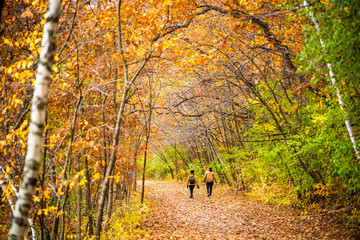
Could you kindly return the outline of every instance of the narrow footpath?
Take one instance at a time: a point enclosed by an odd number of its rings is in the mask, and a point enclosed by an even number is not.
[[[325,214],[321,214],[301,216],[299,212],[291,208],[277,206],[266,204],[253,200],[246,196],[235,196],[229,193],[225,194],[221,194],[219,189],[215,187],[213,195],[210,199],[206,195],[206,189],[204,185],[194,191],[194,199],[189,199],[189,194],[185,184],[181,184],[168,181],[147,181],[146,186],[146,198],[152,202],[151,214],[143,223],[142,228],[151,228],[151,239],[241,239],[305,239],[309,240],[316,239],[348,239],[340,220],[330,211]]]

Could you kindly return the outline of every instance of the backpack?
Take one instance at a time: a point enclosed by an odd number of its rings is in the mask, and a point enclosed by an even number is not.
[[[195,180],[194,176],[190,176],[189,180],[189,184],[195,184]]]

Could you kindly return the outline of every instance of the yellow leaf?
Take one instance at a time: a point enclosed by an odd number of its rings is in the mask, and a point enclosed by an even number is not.
[[[51,198],[50,195],[51,192],[49,190],[45,190],[44,193],[44,198],[46,199],[50,199]]]
[[[97,173],[93,175],[93,180],[96,180],[100,178],[100,173]]]
[[[120,176],[117,175],[113,178],[115,178],[117,184],[120,180]]]
[[[36,202],[40,202],[40,201],[39,197],[38,197],[34,195],[33,196],[33,201]]]
[[[89,182],[84,178],[76,185],[78,186],[82,186],[87,182]]]
[[[53,212],[57,210],[58,208],[54,206],[50,206],[52,207],[49,207],[49,210]]]
[[[39,38],[35,40],[35,44],[39,43],[41,40],[40,38]]]
[[[61,216],[64,212],[62,210],[57,213],[57,217]]]

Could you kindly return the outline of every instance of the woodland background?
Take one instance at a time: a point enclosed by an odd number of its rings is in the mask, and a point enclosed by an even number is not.
[[[346,209],[349,213],[346,222],[357,227],[360,223],[359,196],[360,185],[359,170],[359,105],[360,95],[358,81],[360,73],[360,6],[357,0],[325,0],[308,2],[283,0],[234,1],[160,0],[139,1],[65,0],[56,39],[57,45],[50,88],[41,170],[31,215],[32,228],[39,239],[93,239],[120,219],[124,219],[123,232],[127,227],[126,218],[131,215],[131,222],[141,221],[132,213],[140,210],[143,197],[135,195],[137,182],[145,176],[154,179],[185,179],[190,169],[194,169],[200,178],[209,166],[213,167],[221,183],[228,185],[236,193],[245,192],[257,199],[274,204],[298,207],[304,209]],[[1,0],[0,37],[1,104],[0,127],[0,212],[0,235],[6,237],[11,225],[12,205],[16,200],[16,193],[22,178],[26,148],[32,96],[47,4],[45,0]]]

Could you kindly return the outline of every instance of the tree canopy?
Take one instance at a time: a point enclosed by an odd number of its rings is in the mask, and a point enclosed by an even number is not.
[[[360,187],[359,168],[359,90],[358,81],[360,70],[360,7],[357,0],[342,1],[330,0],[308,2],[283,0],[225,1],[170,0],[62,1],[58,29],[52,32],[55,41],[53,64],[39,56],[46,49],[40,45],[47,35],[46,24],[53,21],[46,13],[54,1],[36,0],[6,0],[0,4],[0,60],[1,82],[0,149],[1,221],[0,236],[8,236],[20,186],[26,183],[24,174],[29,168],[29,147],[33,140],[27,137],[31,131],[44,138],[39,146],[39,173],[33,180],[34,192],[28,196],[33,205],[23,225],[30,226],[33,239],[64,239],[70,236],[77,239],[98,239],[111,222],[114,203],[125,205],[134,194],[138,180],[145,176],[156,179],[186,179],[189,170],[194,169],[201,176],[208,167],[213,167],[221,183],[231,186],[235,192],[245,191],[257,199],[275,204],[302,207],[316,206],[331,209],[347,207],[353,213],[348,222],[359,224],[358,200]],[[45,109],[44,122],[37,130],[30,130],[34,120],[30,113],[35,110],[36,77],[42,74],[38,69],[43,65],[50,71],[48,99],[39,107]]]

